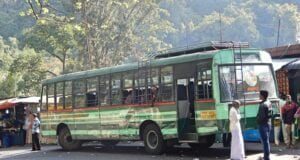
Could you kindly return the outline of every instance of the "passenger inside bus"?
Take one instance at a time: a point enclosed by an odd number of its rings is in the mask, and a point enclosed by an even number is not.
[[[158,90],[158,86],[152,86],[151,91],[151,98],[149,98],[149,101],[151,101],[151,106],[154,106],[154,104],[158,99],[157,100]]]
[[[145,98],[144,97],[144,93],[145,93],[144,89],[137,89],[137,87],[134,91],[135,96],[134,101],[135,104],[139,104],[144,103]]]
[[[89,107],[93,106],[97,106],[98,104],[98,99],[97,94],[94,90],[93,92],[90,92],[86,93],[87,102],[87,106]]]
[[[124,90],[123,93],[124,104],[132,104],[132,90],[127,91],[129,90]]]

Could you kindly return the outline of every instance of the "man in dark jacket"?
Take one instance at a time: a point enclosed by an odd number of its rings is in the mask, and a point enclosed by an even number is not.
[[[263,144],[264,156],[263,160],[270,160],[270,146],[269,139],[271,127],[271,120],[270,120],[272,112],[271,111],[271,103],[267,100],[268,96],[268,91],[262,90],[260,92],[260,99],[262,100],[260,103],[259,108],[256,119],[257,119],[257,121],[259,132],[261,136],[261,140]]]
[[[295,144],[294,130],[295,130],[294,126],[295,120],[294,116],[297,111],[298,107],[298,105],[291,100],[291,96],[289,95],[287,95],[286,99],[286,103],[282,108],[281,110],[282,116],[283,121],[285,128],[284,128],[287,134],[285,142],[286,142],[287,146],[287,148],[290,148],[294,146]]]

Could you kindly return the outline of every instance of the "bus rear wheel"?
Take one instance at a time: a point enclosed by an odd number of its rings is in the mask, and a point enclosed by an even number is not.
[[[161,154],[165,151],[166,145],[165,140],[164,142],[163,136],[158,126],[157,126],[153,124],[148,124],[143,131],[143,138],[146,152],[150,153],[151,154],[157,154],[155,155]]]
[[[202,149],[206,149],[210,147],[214,144],[215,140],[215,135],[209,135],[205,136],[199,137],[199,139],[201,143],[189,143],[189,146],[192,147],[192,148],[197,150]]]
[[[64,127],[66,128],[63,128],[59,131],[58,140],[60,146],[65,150],[75,150],[80,148],[82,144],[82,142],[78,140],[73,140],[70,132],[68,128]]]

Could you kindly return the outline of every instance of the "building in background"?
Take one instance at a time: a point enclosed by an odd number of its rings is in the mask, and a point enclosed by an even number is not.
[[[271,54],[273,61],[273,65],[274,69],[276,72],[276,76],[278,85],[279,93],[283,95],[291,94],[293,100],[298,102],[299,104],[300,102],[300,50],[300,44],[294,44],[292,45],[283,46],[272,48],[270,48],[264,49]]]

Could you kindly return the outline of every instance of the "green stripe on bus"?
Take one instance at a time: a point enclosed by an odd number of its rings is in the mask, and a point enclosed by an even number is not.
[[[197,128],[197,132],[200,134],[215,133],[218,131],[218,127],[214,126],[215,127],[199,127]]]

